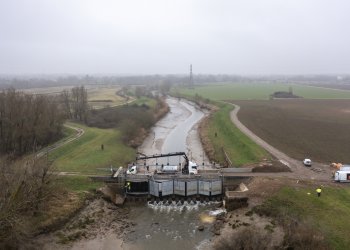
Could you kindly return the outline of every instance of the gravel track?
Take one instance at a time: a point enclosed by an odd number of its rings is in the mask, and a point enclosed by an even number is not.
[[[67,140],[61,141],[53,144],[53,145],[46,147],[43,149],[38,153],[37,153],[36,157],[39,158],[43,156],[47,153],[57,149],[58,148],[71,142],[81,137],[85,132],[82,128],[80,128],[65,124],[64,126],[68,128],[70,128],[76,131],[76,134],[71,138]]]

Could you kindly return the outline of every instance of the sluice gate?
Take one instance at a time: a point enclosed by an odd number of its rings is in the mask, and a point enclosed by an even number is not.
[[[138,196],[147,195],[160,198],[164,197],[175,196],[183,197],[200,196],[205,196],[209,197],[223,194],[223,179],[221,175],[207,176],[170,175],[154,175],[150,176],[144,175],[129,176],[129,175],[125,177],[125,191],[127,195],[134,195]]]

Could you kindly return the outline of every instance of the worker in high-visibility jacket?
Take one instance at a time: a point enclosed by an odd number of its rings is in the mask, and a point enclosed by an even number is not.
[[[129,182],[127,182],[125,187],[127,191],[130,191],[131,187],[131,183]]]
[[[319,188],[316,189],[317,196],[320,197],[321,195],[322,190],[320,186]]]

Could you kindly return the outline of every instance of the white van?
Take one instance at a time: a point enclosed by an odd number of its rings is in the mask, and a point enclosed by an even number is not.
[[[303,164],[306,166],[310,167],[312,165],[312,161],[309,159],[307,158],[303,160]]]

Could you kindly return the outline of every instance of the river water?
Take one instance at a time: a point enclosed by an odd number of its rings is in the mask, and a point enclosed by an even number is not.
[[[130,214],[135,216],[131,219],[138,224],[133,228],[134,232],[129,233],[124,240],[127,249],[165,249],[169,250],[186,249],[210,249],[210,239],[213,233],[210,230],[214,217],[210,216],[210,212],[214,210],[217,204],[213,203],[186,202],[183,204],[177,204],[174,200],[173,204],[166,204],[152,203],[147,205],[133,206]],[[203,224],[204,230],[200,232],[197,228]]]
[[[175,152],[186,152],[190,159],[198,163],[208,162],[208,160],[201,145],[198,133],[198,123],[206,114],[191,103],[184,100],[180,100],[175,98],[167,98],[167,103],[170,109],[169,113],[154,126],[150,134],[139,148],[139,151],[147,155]],[[158,163],[163,163],[178,164],[180,159],[174,157],[169,159],[165,158],[156,159]],[[150,164],[155,163],[155,160],[150,160]]]
[[[213,217],[209,215],[210,211],[214,211],[217,204],[213,203],[185,202],[174,202],[157,202],[131,207],[131,213],[133,222],[137,223],[133,232],[127,235],[125,242],[129,249],[135,249],[209,249],[209,242],[212,235],[210,231],[210,225],[213,221]],[[167,103],[170,109],[169,113],[153,127],[149,137],[145,140],[139,151],[147,155],[183,151],[194,161],[199,162],[207,161],[200,143],[197,129],[198,123],[206,114],[187,101],[174,98],[167,98]],[[182,160],[174,156],[173,159],[161,158],[157,160],[158,164],[164,163],[177,164]],[[205,229],[202,231],[197,230],[199,225],[205,225]]]

